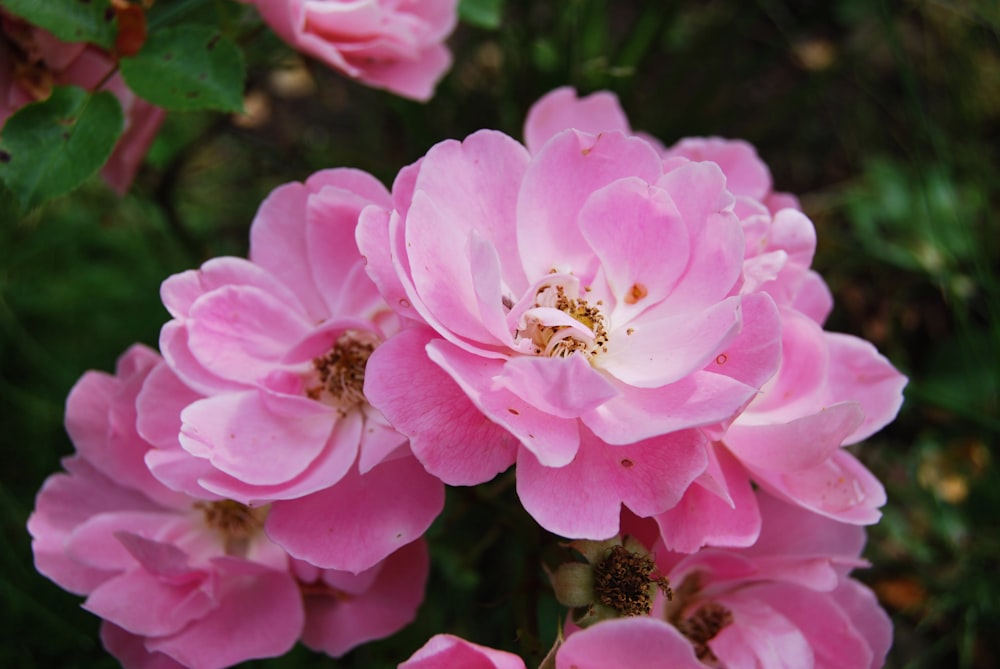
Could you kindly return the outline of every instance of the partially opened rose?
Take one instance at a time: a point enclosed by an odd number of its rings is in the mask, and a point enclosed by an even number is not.
[[[256,5],[264,19],[278,35],[296,49],[322,61],[333,68],[368,85],[419,100],[430,99],[437,82],[451,65],[451,54],[442,43],[455,27],[457,18],[457,0],[244,0]]]

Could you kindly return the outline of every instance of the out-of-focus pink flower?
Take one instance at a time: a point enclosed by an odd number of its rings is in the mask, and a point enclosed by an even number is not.
[[[399,669],[526,669],[522,659],[516,655],[475,644],[452,635],[440,634],[433,637],[406,661],[399,665]]]
[[[634,669],[638,668],[705,669],[695,656],[690,643],[675,628],[661,620],[647,617],[638,617],[606,621],[572,635],[555,650],[555,669]],[[399,669],[525,669],[525,663],[518,656],[478,645],[450,635],[436,635],[407,661],[399,665]]]
[[[321,567],[361,572],[420,536],[443,507],[443,486],[410,456],[406,441],[366,400],[362,391],[368,357],[396,327],[396,320],[367,277],[353,237],[358,212],[369,203],[388,207],[389,194],[373,177],[354,169],[320,171],[306,181],[279,186],[263,203],[252,226],[250,259],[218,258],[164,281],[161,295],[173,318],[162,330],[160,344],[168,365],[153,372],[139,397],[139,432],[158,448],[146,457],[153,474],[170,486],[196,496],[221,497],[256,506],[273,502],[266,532],[294,556]]]
[[[134,95],[127,87],[118,72],[104,81],[115,70],[115,63],[107,54],[95,47],[81,43],[69,44],[61,42],[48,33],[4,12],[0,13],[0,128],[7,118],[24,105],[48,97],[53,86],[74,85],[90,90],[101,84],[103,90],[111,91],[118,99],[124,112],[125,129],[101,173],[105,181],[120,194],[127,191],[165,116],[163,110]]]
[[[256,6],[265,20],[278,35],[296,49],[365,84],[418,100],[429,100],[437,82],[451,65],[451,55],[443,43],[457,23],[457,0],[243,0]]]
[[[197,499],[164,487],[147,472],[142,459],[151,446],[136,433],[136,396],[149,374],[161,364],[159,355],[137,345],[120,357],[116,377],[90,371],[76,384],[67,401],[66,427],[77,448],[77,455],[63,461],[67,473],[53,475],[45,482],[28,523],[38,570],[69,591],[88,596],[84,607],[105,619],[101,634],[106,647],[129,669],[220,669],[249,659],[282,655],[301,637],[307,645],[336,656],[365,641],[389,635],[412,620],[421,601],[428,570],[427,551],[423,542],[412,543],[361,575],[317,568],[291,558],[263,533],[268,507],[250,508],[234,501]]]
[[[371,358],[364,392],[397,428],[411,437],[415,453],[433,474],[454,485],[484,482],[518,459],[518,493],[529,512],[546,528],[564,536],[602,538],[616,534],[621,503],[643,516],[669,509],[706,466],[705,441],[693,428],[731,419],[776,370],[781,335],[774,303],[767,294],[737,295],[744,252],[744,238],[720,169],[711,163],[692,163],[664,174],[658,151],[645,141],[616,132],[593,135],[569,129],[555,136],[535,155],[505,135],[488,131],[434,146],[418,164],[402,172],[394,185],[394,211],[368,207],[359,221],[358,240],[370,274],[399,313],[421,324],[404,330],[377,349]]]

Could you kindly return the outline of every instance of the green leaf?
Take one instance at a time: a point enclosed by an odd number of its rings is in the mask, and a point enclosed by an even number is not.
[[[127,84],[136,94],[157,105],[167,109],[180,111],[210,109],[225,111],[241,111],[245,69],[242,53],[234,42],[217,31],[203,26],[184,26],[156,31],[150,35],[142,50],[135,57],[121,59],[121,72]]]
[[[117,29],[114,12],[109,0],[2,0],[3,8],[32,24],[45,29],[60,39],[67,42],[89,42],[110,49],[114,46]]]
[[[492,29],[498,28],[502,20],[503,0],[460,0],[458,11],[460,19],[464,22],[481,28]]]
[[[74,189],[91,176],[106,162],[124,128],[123,113],[117,98],[107,91],[92,94],[78,87],[56,87],[47,100],[26,105],[8,119],[0,135],[0,177],[25,210]]]

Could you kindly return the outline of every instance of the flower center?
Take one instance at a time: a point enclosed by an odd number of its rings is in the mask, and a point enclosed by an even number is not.
[[[568,296],[564,285],[543,285],[537,292],[533,308],[525,312],[524,325],[518,332],[520,339],[530,339],[536,354],[551,357],[566,357],[577,351],[592,356],[607,349],[608,337],[603,315],[599,309],[601,301],[592,306],[584,298]],[[551,311],[555,309],[571,318],[573,323]]]
[[[236,556],[245,556],[251,540],[262,531],[270,506],[252,508],[232,500],[222,500],[213,502],[197,502],[194,507],[202,511],[206,524],[218,535],[222,538],[226,554]]]
[[[691,641],[698,659],[704,661],[713,663],[719,661],[706,643],[712,639],[725,627],[732,622],[732,614],[726,607],[714,602],[708,602],[700,608],[689,617],[680,621],[676,625],[677,629]]]
[[[375,337],[356,331],[348,331],[340,336],[327,354],[312,360],[318,384],[306,389],[306,393],[311,398],[336,407],[341,410],[346,410],[366,401],[363,392],[366,365],[377,344]]]
[[[669,598],[673,597],[666,577],[655,575],[657,569],[655,563],[647,556],[636,554],[619,545],[613,547],[605,559],[594,567],[594,590],[599,602],[614,609],[625,616],[648,615],[652,609],[653,595],[658,588]]]

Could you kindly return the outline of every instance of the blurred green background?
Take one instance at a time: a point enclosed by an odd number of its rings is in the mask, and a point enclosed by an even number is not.
[[[211,24],[221,19],[246,48],[249,66],[247,115],[171,114],[132,191],[120,200],[97,180],[21,219],[0,196],[0,609],[3,613],[0,667],[116,667],[97,639],[98,620],[79,608],[79,601],[34,572],[25,524],[37,489],[73,449],[61,426],[64,397],[85,369],[112,370],[116,356],[135,340],[154,346],[166,314],[158,302],[158,283],[215,255],[246,253],[247,230],[256,208],[272,187],[329,166],[359,166],[386,181],[438,141],[492,126],[517,137],[531,102],[558,85],[615,90],[634,125],[671,144],[682,136],[711,135],[748,139],[772,168],[776,189],[797,193],[819,232],[816,266],[831,286],[837,303],[828,327],[872,340],[911,380],[899,419],[856,451],[889,488],[883,522],[871,529],[867,556],[875,565],[858,576],[875,589],[896,625],[888,667],[1000,667],[1000,544],[998,455],[1000,360],[1000,224],[1000,5],[993,0],[886,1],[874,0],[780,1],[481,0],[465,4],[466,11],[502,8],[499,28],[464,23],[450,39],[456,62],[431,102],[423,106],[357,85],[316,64],[301,62],[265,30],[246,23],[245,9],[231,3],[176,1],[182,10]],[[248,667],[393,667],[437,631],[451,631],[481,643],[537,655],[554,631],[557,611],[538,570],[543,536],[520,513],[508,477],[486,487],[450,491],[448,510],[431,530],[434,552],[429,601],[407,631],[336,661],[299,649],[287,658],[247,663]]]

